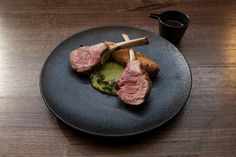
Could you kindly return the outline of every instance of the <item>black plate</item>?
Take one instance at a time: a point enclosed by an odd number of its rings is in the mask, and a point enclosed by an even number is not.
[[[112,136],[116,137],[134,135],[148,131],[161,125],[176,115],[186,102],[190,94],[192,82],[190,69],[186,61],[177,48],[170,43],[154,33],[139,29],[128,27],[112,26],[110,27],[103,27],[87,30],[79,33],[62,42],[50,55],[46,61],[41,72],[40,85],[42,97],[50,110],[60,119],[67,124],[81,131],[102,136]],[[103,94],[95,90],[91,85],[88,78],[80,76],[72,70],[69,65],[69,53],[78,47],[82,44],[86,45],[90,45],[105,41],[114,41],[116,42],[123,41],[121,33],[127,33],[131,39],[145,36],[148,37],[150,44],[148,45],[134,48],[153,60],[160,64],[161,69],[157,78],[153,79],[153,86],[150,95],[145,104],[135,107],[131,107],[124,104],[116,97]]]

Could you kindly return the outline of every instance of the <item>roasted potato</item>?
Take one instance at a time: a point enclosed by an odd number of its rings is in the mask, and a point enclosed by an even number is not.
[[[156,63],[147,57],[143,55],[139,52],[135,52],[136,59],[137,59],[141,62],[143,66],[146,70],[149,75],[150,76],[152,77],[158,74],[160,67],[160,65]],[[123,65],[126,65],[129,61],[129,49],[122,49],[117,51],[112,54],[112,58],[117,62]],[[110,45],[111,45],[114,43],[109,41],[110,42],[105,42],[105,44]]]

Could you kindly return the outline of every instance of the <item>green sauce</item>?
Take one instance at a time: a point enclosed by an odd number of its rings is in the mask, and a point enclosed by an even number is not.
[[[90,79],[92,86],[99,91],[103,93],[114,95],[116,95],[116,80],[122,75],[124,68],[124,67],[117,63],[113,62],[107,62],[107,63],[97,71],[95,71],[92,75],[91,73]]]

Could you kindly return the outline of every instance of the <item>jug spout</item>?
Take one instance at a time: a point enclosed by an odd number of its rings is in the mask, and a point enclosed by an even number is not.
[[[158,14],[150,13],[149,17],[152,18],[159,20],[160,20],[160,14]]]

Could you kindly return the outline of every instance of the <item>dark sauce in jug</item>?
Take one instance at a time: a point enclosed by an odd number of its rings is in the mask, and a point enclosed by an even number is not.
[[[176,20],[167,20],[165,21],[164,22],[164,23],[170,26],[177,27],[185,26],[184,25],[184,24]]]

